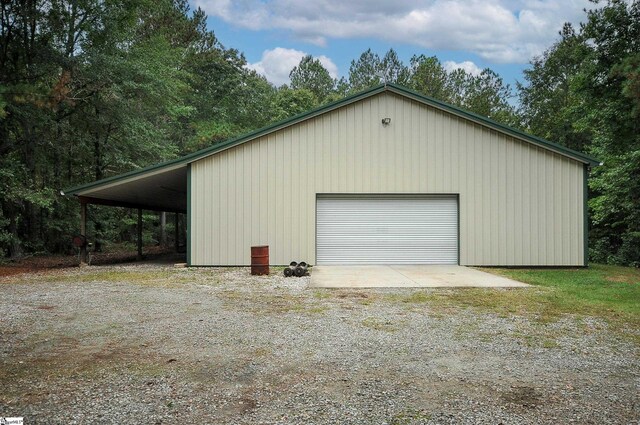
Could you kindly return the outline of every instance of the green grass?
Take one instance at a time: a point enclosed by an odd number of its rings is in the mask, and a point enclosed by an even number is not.
[[[486,271],[502,275],[516,280],[552,290],[546,293],[542,300],[561,311],[582,313],[608,317],[620,316],[638,320],[640,313],[640,269],[626,267],[595,264],[585,269],[484,269]]]
[[[588,268],[574,269],[484,269],[484,271],[501,275],[516,280],[533,285],[532,289],[504,291],[490,301],[484,297],[483,304],[503,312],[516,312],[535,315],[541,322],[551,321],[563,316],[570,315],[577,318],[586,317],[593,317],[604,320],[611,330],[640,342],[640,270],[635,268],[594,264]],[[519,294],[516,298],[511,294]]]
[[[523,315],[544,324],[569,315],[579,320],[583,317],[592,317],[604,320],[610,328],[640,341],[640,269],[595,264],[586,269],[509,269],[487,268],[482,270],[530,284],[531,288],[507,288],[503,289],[485,288],[463,288],[448,290],[418,290],[407,293],[390,294],[384,297],[387,301],[405,304],[410,309],[421,310],[423,305],[429,307],[429,313],[435,316],[446,314],[460,308],[471,308],[505,317],[513,315]],[[546,346],[551,346],[553,342],[547,342]]]

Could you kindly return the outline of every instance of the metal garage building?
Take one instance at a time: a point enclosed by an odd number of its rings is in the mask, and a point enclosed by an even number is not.
[[[250,134],[162,164],[68,190],[67,194],[79,196],[82,203],[99,203],[187,213],[189,265],[250,265],[250,245],[270,245],[271,264],[287,264],[292,260],[305,260],[312,264],[443,264],[520,266],[582,266],[587,264],[586,183],[590,166],[599,164],[594,158],[520,132],[389,83]]]

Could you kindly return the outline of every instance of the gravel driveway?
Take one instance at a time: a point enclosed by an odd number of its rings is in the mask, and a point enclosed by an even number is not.
[[[0,416],[25,416],[25,424],[202,423],[239,424],[247,423],[442,424],[639,423],[640,362],[638,346],[631,340],[617,336],[596,319],[566,317],[546,324],[524,316],[500,316],[459,305],[421,302],[421,294],[465,289],[403,289],[323,290],[307,288],[309,278],[250,277],[246,269],[177,269],[156,264],[68,269],[42,274],[22,274],[0,279]]]

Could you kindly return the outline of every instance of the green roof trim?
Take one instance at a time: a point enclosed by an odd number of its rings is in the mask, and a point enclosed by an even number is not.
[[[459,108],[395,84],[388,83],[379,85],[320,107],[278,122],[268,126],[178,158],[85,184],[62,190],[64,195],[75,195],[94,188],[124,180],[166,168],[185,166],[190,163],[257,138],[341,107],[386,91],[401,95],[484,125],[517,138],[554,151],[589,165],[599,165],[600,161],[588,155],[570,149],[560,145],[496,122],[488,118]]]

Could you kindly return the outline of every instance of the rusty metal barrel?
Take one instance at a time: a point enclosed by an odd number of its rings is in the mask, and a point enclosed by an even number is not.
[[[265,245],[266,246],[251,246],[251,275],[269,275],[269,247]]]

